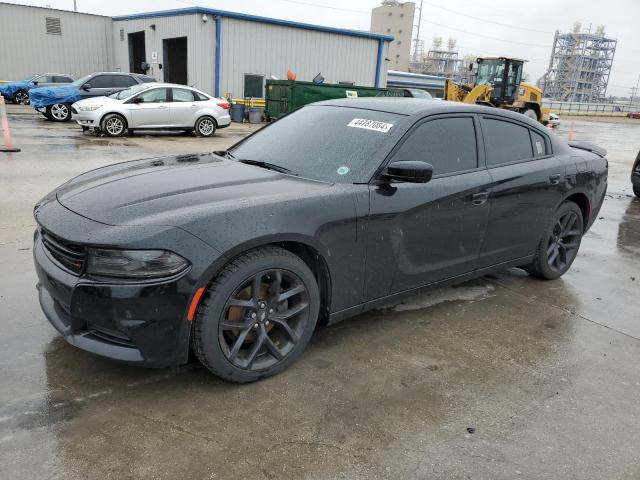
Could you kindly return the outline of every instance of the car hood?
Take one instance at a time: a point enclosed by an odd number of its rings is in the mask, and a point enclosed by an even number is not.
[[[97,97],[93,97],[79,100],[73,105],[79,106],[102,105],[116,103],[122,103],[122,101],[104,96]]]
[[[117,164],[88,172],[73,179],[60,187],[56,192],[57,200],[68,209],[87,218],[109,225],[159,225],[178,226],[202,216],[206,217],[214,213],[249,207],[253,203],[263,205],[271,199],[281,201],[289,196],[297,197],[308,194],[315,189],[328,187],[326,183],[303,179],[226,159],[212,154],[198,154],[153,158]]]
[[[44,107],[58,103],[73,103],[81,98],[79,87],[72,85],[63,85],[65,86],[45,87],[32,88],[29,93],[31,104],[34,108],[39,108]]]

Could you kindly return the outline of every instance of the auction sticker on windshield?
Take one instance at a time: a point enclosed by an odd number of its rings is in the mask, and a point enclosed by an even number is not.
[[[383,133],[387,133],[393,126],[393,124],[384,122],[365,119],[358,118],[354,118],[347,126],[349,127],[366,129]]]

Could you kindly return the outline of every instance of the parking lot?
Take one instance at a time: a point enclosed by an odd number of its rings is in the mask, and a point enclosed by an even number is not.
[[[609,150],[609,189],[599,218],[585,237],[573,268],[559,280],[543,283],[516,268],[458,286],[439,289],[388,308],[374,311],[317,331],[303,357],[283,374],[253,384],[235,385],[221,381],[194,362],[177,369],[155,370],[126,366],[86,353],[66,344],[46,320],[38,304],[31,254],[34,203],[57,185],[86,170],[126,160],[170,154],[213,151],[226,148],[260,126],[233,124],[209,139],[178,133],[157,133],[112,139],[82,132],[77,125],[50,123],[28,106],[8,106],[13,142],[23,152],[0,155],[0,262],[4,272],[0,280],[0,478],[93,478],[100,479],[149,478],[289,478],[332,479],[336,478],[627,479],[640,478],[640,210],[640,200],[633,197],[628,175],[640,145],[640,120],[563,119],[557,135],[595,142]]]

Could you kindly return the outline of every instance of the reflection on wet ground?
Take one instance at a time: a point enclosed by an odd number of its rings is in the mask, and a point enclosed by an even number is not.
[[[286,373],[256,384],[239,386],[223,383],[195,363],[175,369],[149,370],[117,364],[72,348],[57,335],[42,316],[36,298],[30,248],[33,225],[31,205],[54,186],[84,170],[118,161],[170,153],[194,153],[223,149],[250,130],[236,125],[213,140],[177,135],[136,136],[112,140],[84,135],[70,125],[51,125],[15,106],[10,109],[14,141],[24,152],[0,158],[0,259],[5,272],[0,279],[0,478],[312,478],[474,478],[478,479],[527,478],[639,478],[640,370],[639,277],[640,269],[640,202],[629,195],[628,174],[640,140],[640,127],[634,124],[572,121],[576,138],[594,141],[610,149],[610,187],[599,219],[585,238],[574,268],[559,281],[538,282],[516,268],[458,286],[440,289],[317,331],[306,354]],[[557,134],[567,135],[568,120]]]

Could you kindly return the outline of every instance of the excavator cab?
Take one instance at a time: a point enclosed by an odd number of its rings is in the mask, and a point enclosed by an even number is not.
[[[492,87],[491,94],[491,103],[496,106],[507,105],[512,105],[519,93],[519,89],[523,71],[524,60],[503,57],[493,57],[489,58],[477,58],[478,67],[475,85],[487,85]]]

